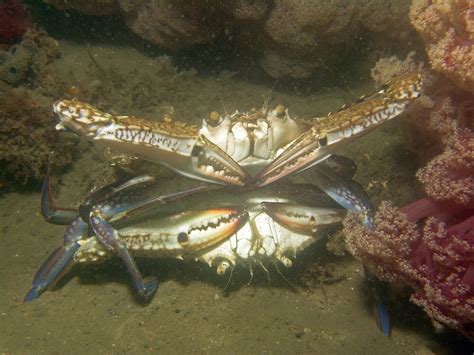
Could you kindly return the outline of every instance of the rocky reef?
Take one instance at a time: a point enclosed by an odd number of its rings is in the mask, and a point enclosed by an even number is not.
[[[16,87],[23,85],[30,87],[43,86],[40,84],[47,80],[48,73],[47,66],[60,56],[59,45],[57,41],[46,35],[46,33],[34,30],[30,30],[24,34],[21,42],[16,46],[10,50],[0,51],[0,80],[6,84]]]
[[[73,0],[44,0],[61,9],[70,9],[93,15],[107,15],[112,14],[121,16],[132,31],[146,40],[174,50],[200,44],[211,44],[220,40],[236,51],[253,55],[263,70],[273,78],[284,78],[299,79],[306,78],[331,64],[338,63],[351,56],[354,50],[364,44],[370,43],[373,51],[392,46],[406,47],[413,32],[408,16],[410,0],[395,0],[385,1],[369,0],[354,2],[343,0],[330,1],[258,0],[238,0],[209,3],[201,0],[184,1],[156,0],[97,0],[93,1]]]
[[[5,0],[0,3],[0,48],[3,47],[7,48],[16,41],[20,39],[30,26],[30,21],[28,12],[19,0]]]
[[[55,170],[62,168],[71,162],[74,146],[73,142],[64,137],[59,136],[54,127],[55,119],[50,109],[50,102],[42,96],[32,91],[22,88],[11,88],[0,84],[0,183],[2,187],[13,185],[20,186],[35,180],[41,180],[49,167]]]
[[[42,31],[28,30],[23,36],[22,41],[17,45],[7,50],[0,50],[0,181],[0,186],[21,186],[34,180],[41,180],[49,166],[54,170],[62,168],[72,161],[73,144],[66,139],[60,137],[54,128],[55,120],[51,111],[51,102],[61,91],[61,96],[66,91],[60,86],[61,80],[54,75],[49,69],[50,64],[60,57],[59,43]]]

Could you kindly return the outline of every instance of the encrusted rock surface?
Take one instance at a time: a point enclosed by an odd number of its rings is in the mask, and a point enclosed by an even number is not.
[[[149,41],[171,49],[177,49],[198,44],[210,44],[219,39],[223,39],[235,48],[256,53],[261,67],[272,77],[300,79],[308,77],[327,63],[337,62],[350,55],[354,48],[360,46],[361,42],[370,43],[376,47],[378,42],[386,45],[386,38],[392,38],[394,46],[407,43],[406,38],[412,31],[408,15],[411,0],[390,0],[386,1],[374,0],[355,1],[341,0],[328,1],[322,0],[309,1],[289,0],[236,0],[212,3],[202,0],[114,0],[98,0],[94,1],[74,0],[46,0],[61,9],[69,8],[88,14],[100,15],[113,13],[122,15],[124,20],[133,32]]]

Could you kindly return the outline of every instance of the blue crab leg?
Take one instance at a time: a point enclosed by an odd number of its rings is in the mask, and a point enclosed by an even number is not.
[[[345,214],[345,209],[361,214],[366,226],[372,227],[372,213],[373,209],[366,194],[359,185],[338,177],[341,173],[340,169],[336,164],[336,169],[326,164],[323,170],[323,166],[313,171],[313,176],[317,185],[320,188],[344,209],[309,207],[304,207],[287,203],[264,202],[261,204],[264,211],[276,221],[287,228],[299,232],[311,234],[315,232],[319,226],[327,224],[336,223],[341,221]],[[389,314],[384,302],[383,292],[380,284],[373,274],[364,267],[364,269],[369,288],[374,300],[374,312],[376,317],[377,325],[384,335],[389,336],[391,331],[391,327]]]
[[[111,220],[118,220],[128,216],[133,212],[157,204],[163,204],[194,193],[211,189],[211,187],[205,186],[190,189],[177,193],[165,195],[153,194],[152,190],[147,197],[146,195],[148,185],[154,182],[154,178],[149,176],[140,176],[124,182],[118,182],[107,185],[95,191],[86,199],[81,207],[81,217],[77,211],[58,209],[54,207],[48,175],[43,182],[41,204],[42,214],[48,222],[59,224],[69,224],[64,235],[62,246],[54,250],[38,270],[33,281],[33,286],[25,297],[23,302],[28,302],[37,298],[46,290],[55,285],[68,270],[73,263],[75,254],[81,246],[79,242],[88,232],[89,224],[85,222],[90,220],[89,214],[92,208],[100,208],[102,215]],[[137,269],[131,265],[132,272]]]
[[[279,156],[255,176],[255,182],[257,186],[264,186],[275,182],[287,176],[301,172],[319,163],[327,158],[341,145],[358,138],[376,128],[382,124],[404,112],[410,103],[416,99],[421,93],[421,75],[417,73],[409,73],[396,79],[385,88],[379,90],[376,94],[334,114],[329,116],[315,119],[312,127],[293,141]]]
[[[154,177],[146,175],[135,177],[125,181],[116,181],[101,187],[93,191],[84,199],[79,208],[79,212],[84,221],[88,221],[90,212],[93,207],[99,205],[102,213],[107,219],[114,218],[117,220],[124,217],[126,213],[149,203],[149,199],[144,193],[149,185],[155,182]]]
[[[54,224],[63,225],[67,225],[74,221],[78,217],[79,213],[76,210],[63,208],[59,208],[55,206],[50,187],[50,183],[49,174],[47,174],[45,178],[42,186],[41,195],[41,211],[42,215],[46,221]]]
[[[155,181],[154,177],[148,176],[139,176],[123,182],[116,182],[105,186],[95,191],[87,198],[84,201],[79,208],[80,214],[84,220],[88,220],[90,213],[93,208],[100,210],[102,216],[109,222],[115,222],[141,212],[146,209],[169,203],[190,195],[219,188],[220,187],[205,185],[192,188],[178,192],[163,195],[162,193],[153,189],[159,185]]]
[[[99,201],[108,199],[112,197],[118,193],[126,190],[130,188],[135,187],[145,188],[149,184],[155,182],[155,178],[152,176],[146,175],[142,175],[131,178],[125,181],[117,181],[103,186],[95,190],[86,197],[82,203],[82,205],[92,205]]]
[[[312,177],[314,180],[315,184],[338,204],[345,209],[357,213],[362,217],[364,223],[368,228],[372,227],[373,206],[371,204],[367,195],[360,185],[351,180],[347,181],[338,177],[329,169],[323,169],[317,168],[312,171]]]
[[[24,302],[28,302],[36,299],[46,290],[54,286],[69,269],[73,262],[73,258],[80,246],[79,242],[87,232],[88,226],[82,219],[81,217],[77,217],[73,222],[69,224],[64,236],[64,241],[62,246],[54,250],[38,270],[34,278],[32,287],[24,298]]]
[[[118,182],[107,185],[93,192],[90,197],[86,199],[80,208],[81,216],[89,222],[99,241],[110,251],[119,256],[124,263],[131,277],[135,288],[139,294],[146,299],[152,295],[155,291],[158,283],[157,279],[153,277],[145,281],[142,276],[133,258],[130,254],[126,245],[121,239],[117,231],[109,222],[121,220],[142,209],[158,204],[163,204],[199,192],[212,189],[215,187],[202,186],[167,195],[153,194],[153,191],[149,191],[150,187],[155,181],[153,177],[149,176],[140,176],[131,179],[123,183]]]
[[[79,208],[79,213],[75,209],[60,208],[56,207],[54,201],[51,191],[49,174],[47,175],[42,185],[41,200],[41,213],[46,221],[54,224],[63,225],[67,225],[74,221],[80,215],[87,222],[89,213],[93,205],[98,204],[101,200],[102,213],[115,221],[125,217],[135,211],[156,203],[160,204],[164,204],[198,192],[205,191],[215,188],[210,186],[201,186],[166,195],[154,194],[149,192],[145,189],[155,182],[154,177],[145,175],[132,178],[124,182],[119,181],[104,186],[92,192],[81,204]]]
[[[377,325],[381,332],[386,336],[390,336],[391,332],[391,328],[390,317],[389,313],[384,301],[384,296],[380,282],[375,276],[372,272],[370,272],[364,265],[364,271],[369,288],[374,300],[373,307]]]
[[[344,181],[334,174],[334,171],[327,169],[314,169],[313,175],[319,188],[320,188],[336,202],[344,208],[354,212],[360,214],[363,222],[368,228],[372,228],[373,224],[373,207],[366,193],[357,183],[349,181]],[[391,331],[390,317],[383,298],[383,294],[380,283],[369,270],[364,267],[365,273],[369,288],[374,300],[374,311],[377,321],[377,325],[384,335],[389,336]]]
[[[134,259],[131,255],[124,241],[120,239],[118,232],[107,222],[101,214],[101,211],[97,209],[92,209],[90,216],[90,220],[91,226],[100,242],[111,252],[119,256],[124,263],[128,272],[131,276],[134,287],[140,296],[146,299],[153,295],[156,290],[158,283],[157,278],[153,277],[144,280]]]

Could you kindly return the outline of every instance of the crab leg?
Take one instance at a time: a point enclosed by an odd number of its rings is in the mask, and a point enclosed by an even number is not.
[[[317,185],[338,204],[346,209],[361,215],[363,223],[370,228],[373,226],[373,207],[367,195],[360,185],[353,181],[346,181],[338,177],[333,169],[314,169],[313,176]],[[374,299],[374,311],[378,326],[384,335],[389,336],[391,331],[391,326],[389,314],[385,304],[381,285],[372,273],[364,266],[364,269],[369,289]]]
[[[63,225],[67,225],[74,221],[79,215],[77,211],[72,209],[60,208],[55,206],[50,187],[50,183],[49,174],[47,174],[45,178],[42,186],[41,195],[41,211],[42,215],[46,221],[55,224]]]
[[[404,112],[410,103],[421,94],[421,75],[417,73],[410,73],[396,79],[385,88],[368,98],[332,115],[316,119],[312,128],[298,137],[273,161],[255,176],[256,186],[263,186],[273,183],[289,175],[301,172],[315,165],[329,157],[335,149],[342,144],[355,139],[369,132],[389,120]]]
[[[132,279],[134,287],[141,297],[148,298],[156,291],[158,280],[154,277],[144,280],[129,250],[127,243],[132,243],[129,237],[129,233],[135,236],[140,235],[146,235],[153,239],[153,235],[157,235],[157,243],[161,243],[157,253],[167,253],[179,257],[188,254],[192,254],[223,241],[236,232],[248,218],[248,212],[243,208],[225,208],[186,212],[169,217],[167,221],[170,225],[163,224],[160,228],[155,227],[153,232],[147,229],[133,227],[122,229],[120,233],[109,224],[101,215],[101,211],[97,209],[91,210],[90,222],[98,240],[110,252],[119,256],[124,263]],[[135,244],[130,244],[132,248],[136,248]]]
[[[365,192],[358,184],[351,180],[340,179],[333,168],[326,166],[318,169],[314,169],[312,177],[317,186],[340,206],[340,208],[335,208],[315,206],[309,206],[291,203],[273,202],[262,202],[261,205],[264,211],[279,223],[288,228],[298,232],[309,233],[314,233],[318,226],[340,222],[343,218],[347,210],[360,214],[363,218],[366,225],[371,226],[372,222],[372,213],[373,209]]]
[[[65,233],[62,246],[54,250],[37,272],[33,281],[33,286],[25,297],[23,302],[28,302],[37,298],[46,290],[54,286],[67,271],[74,262],[73,258],[81,246],[80,241],[87,236],[90,220],[90,214],[92,209],[100,210],[101,216],[111,221],[116,221],[128,217],[132,213],[157,204],[164,204],[191,194],[212,189],[206,185],[167,195],[153,194],[153,190],[150,191],[144,188],[154,183],[154,178],[149,176],[141,176],[122,182],[118,182],[107,185],[93,192],[83,203],[79,209],[80,215],[77,211],[55,208],[50,189],[49,176],[46,176],[42,189],[41,206],[42,214],[48,222],[59,224],[66,224],[70,222]]]
[[[105,186],[95,191],[88,197],[84,200],[79,209],[81,217],[85,220],[89,220],[90,211],[94,208],[100,210],[102,216],[109,222],[115,222],[119,220],[124,219],[148,208],[154,208],[196,193],[208,191],[219,187],[205,185],[192,188],[178,192],[163,195],[162,192],[156,189],[159,186],[154,177],[148,176],[139,176],[123,182],[115,182]]]
[[[99,209],[92,209],[90,216],[90,220],[91,226],[100,242],[111,252],[119,256],[124,263],[132,279],[135,288],[139,295],[146,299],[153,295],[156,290],[158,283],[157,277],[152,277],[144,280],[133,258],[130,254],[126,245],[121,239],[117,231],[106,221],[101,213]]]
[[[159,122],[146,120],[130,116],[115,116],[101,111],[87,104],[76,101],[64,100],[54,103],[54,111],[61,119],[56,129],[69,129],[78,135],[126,154],[164,165],[182,175],[208,182],[241,186],[245,184],[250,178],[249,174],[226,153],[199,133],[196,127],[173,122],[169,120]]]
[[[314,169],[312,176],[317,186],[342,207],[347,210],[360,214],[366,226],[371,227],[372,223],[373,208],[366,193],[359,184],[352,180],[348,181],[341,179],[330,170],[328,169]]]
[[[46,290],[54,286],[69,269],[73,263],[73,258],[75,254],[81,246],[79,242],[87,232],[88,226],[82,219],[81,217],[77,217],[72,223],[70,223],[65,233],[62,246],[54,250],[51,254],[38,270],[34,278],[32,287],[24,298],[24,302],[28,302],[37,298]]]
[[[55,205],[51,191],[49,174],[47,174],[42,185],[41,196],[41,211],[42,215],[47,222],[60,225],[67,225],[71,223],[80,215],[83,217],[83,220],[88,220],[84,218],[90,208],[92,203],[95,203],[99,200],[103,200],[120,191],[135,185],[141,185],[138,187],[144,187],[145,183],[153,182],[154,178],[150,176],[139,176],[126,181],[125,183],[121,182],[116,182],[105,186],[93,192],[81,205],[78,212],[77,210],[65,208],[60,208]],[[114,215],[118,214],[124,210],[133,210],[142,206],[130,206],[130,204],[123,203],[121,211],[116,204],[114,210],[109,211]],[[155,202],[141,199],[141,205],[149,204]],[[87,210],[85,215],[82,210]],[[203,189],[203,187],[195,189],[198,190]],[[165,199],[162,196],[160,198]]]

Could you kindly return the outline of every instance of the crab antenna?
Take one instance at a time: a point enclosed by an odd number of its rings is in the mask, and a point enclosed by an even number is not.
[[[277,78],[274,82],[273,86],[270,88],[266,99],[265,98],[264,103],[262,108],[266,113],[267,111],[269,106],[270,100],[271,102],[271,97],[278,81],[278,79]]]
[[[247,286],[250,286],[253,280],[254,276],[253,270],[252,263],[249,263],[249,266],[250,278],[247,284]]]
[[[281,271],[277,263],[275,262],[273,262],[273,264],[277,272],[284,281],[291,287],[295,289],[297,288],[296,285],[295,285],[286,278]]]
[[[223,290],[223,292],[226,292],[227,289],[230,284],[230,282],[234,272],[234,268],[236,267],[232,267],[230,271],[230,274],[227,281],[225,286]]]
[[[257,260],[258,265],[264,270],[267,276],[267,280],[270,285],[271,282],[271,278],[270,274],[268,270],[264,265],[261,260]]]
[[[223,109],[224,111],[225,116],[229,115],[228,114],[227,109],[226,111],[225,103],[222,97],[220,97],[220,101]]]

